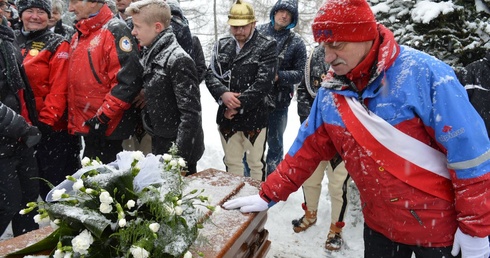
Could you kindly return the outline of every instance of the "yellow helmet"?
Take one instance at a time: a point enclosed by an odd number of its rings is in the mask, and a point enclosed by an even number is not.
[[[228,24],[232,26],[244,26],[256,21],[255,16],[255,14],[253,8],[250,4],[245,2],[241,0],[237,0],[236,3],[231,6],[228,17]]]

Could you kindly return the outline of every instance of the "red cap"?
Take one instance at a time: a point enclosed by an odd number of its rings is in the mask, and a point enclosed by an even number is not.
[[[316,42],[360,42],[374,40],[378,32],[375,17],[368,3],[364,0],[327,0],[319,10],[313,22],[312,27],[314,38]]]

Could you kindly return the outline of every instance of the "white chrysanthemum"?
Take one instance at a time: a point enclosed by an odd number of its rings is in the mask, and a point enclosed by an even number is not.
[[[127,223],[126,219],[122,218],[124,219],[120,219],[118,223],[119,227],[125,227]]]
[[[134,200],[130,200],[126,203],[126,207],[129,209],[131,209],[135,206],[136,202]]]
[[[168,154],[163,154],[163,155],[162,157],[164,161],[169,162],[171,159],[172,161],[172,155]]]
[[[105,191],[103,192],[99,195],[99,199],[101,203],[104,203],[109,204],[113,203],[113,199],[108,192]]]
[[[184,258],[192,258],[193,257],[191,252],[189,251],[187,251],[183,257]]]
[[[139,151],[134,151],[133,153],[132,151],[131,157],[135,160],[141,160],[145,158],[145,154],[144,156],[143,152]]]
[[[176,206],[174,210],[175,210],[175,214],[179,216],[183,213],[183,210],[181,206]]]
[[[149,226],[150,230],[152,230],[152,232],[157,233],[160,228],[160,224],[158,223],[151,223]]]
[[[91,161],[90,158],[86,157],[84,157],[81,162],[83,168],[84,167],[85,167],[89,165]]]
[[[185,167],[186,165],[186,163],[184,159],[183,158],[179,158],[178,160],[178,164],[182,167]]]
[[[99,207],[100,212],[101,212],[105,214],[109,213],[111,212],[113,208],[111,204],[105,203],[101,203]]]
[[[58,189],[53,191],[52,197],[53,201],[57,201],[61,199],[63,194],[65,194],[66,190],[65,188],[61,188],[63,189]]]
[[[83,180],[79,179],[76,179],[78,180],[74,183],[72,188],[76,191],[79,191],[82,187],[83,189],[84,185]]]
[[[89,250],[91,244],[93,243],[94,239],[90,232],[89,231],[85,229],[78,235],[74,238],[73,238],[71,242],[72,244],[73,252],[75,252],[83,255],[88,254],[88,248]]]
[[[130,249],[131,254],[136,258],[145,258],[149,257],[149,252],[143,248],[136,246],[133,245]]]

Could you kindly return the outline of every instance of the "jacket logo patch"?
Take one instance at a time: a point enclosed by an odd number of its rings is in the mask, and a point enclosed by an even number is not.
[[[131,40],[126,36],[124,36],[120,39],[119,44],[119,48],[124,51],[127,52],[133,51],[132,50],[132,45]]]
[[[57,54],[56,58],[61,59],[68,59],[69,57],[69,53],[67,52],[61,52]]]

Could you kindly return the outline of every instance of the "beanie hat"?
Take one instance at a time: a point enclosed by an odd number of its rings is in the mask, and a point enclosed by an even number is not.
[[[314,38],[316,42],[360,42],[374,40],[378,34],[376,21],[372,11],[366,0],[327,0],[319,10],[316,15],[313,22],[312,27]]]
[[[19,14],[19,17],[22,17],[22,13],[27,9],[32,8],[39,8],[47,12],[49,18],[51,18],[51,0],[17,0],[16,6],[18,10]]]

